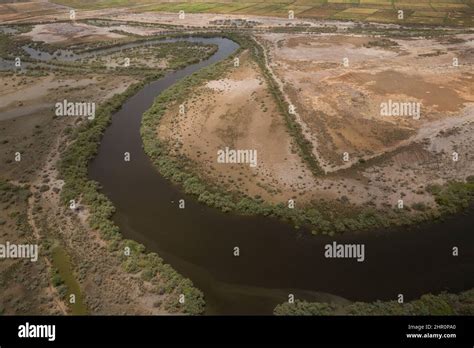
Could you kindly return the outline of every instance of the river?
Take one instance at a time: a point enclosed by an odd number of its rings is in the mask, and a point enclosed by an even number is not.
[[[144,152],[139,130],[142,115],[152,104],[155,97],[178,80],[204,67],[226,58],[238,48],[237,44],[225,38],[194,38],[186,40],[217,44],[219,49],[211,58],[167,75],[147,85],[124,103],[121,109],[113,115],[112,122],[105,132],[97,156],[90,164],[89,177],[102,185],[102,192],[107,195],[116,207],[115,222],[125,237],[143,243],[149,251],[154,251],[179,272],[190,279],[205,295],[207,314],[271,314],[274,306],[287,300],[290,292],[300,299],[368,301],[394,299],[401,292],[408,301],[428,292],[437,293],[443,291],[457,292],[474,287],[474,251],[473,214],[458,215],[443,222],[429,223],[410,228],[397,228],[359,233],[349,233],[335,237],[310,235],[308,231],[295,229],[288,224],[267,217],[247,217],[224,213],[201,204],[191,197],[185,195],[157,172]],[[324,246],[335,240],[339,243],[365,243],[365,262],[358,262],[353,259],[328,259],[324,257]],[[177,202],[184,197],[187,208],[179,210]],[[452,256],[452,246],[460,247],[459,257]],[[124,152],[131,152],[131,162],[123,161]],[[233,256],[234,246],[240,247],[240,257]]]

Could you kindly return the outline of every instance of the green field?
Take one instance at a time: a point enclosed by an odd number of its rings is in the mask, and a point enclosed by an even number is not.
[[[222,0],[218,1],[208,0],[155,1],[149,0],[134,0],[130,1],[122,0],[55,0],[56,3],[82,9],[97,9],[117,7],[130,7],[137,11],[176,12],[182,10],[188,13],[211,13],[271,16],[288,17],[288,11],[293,10],[295,15],[300,18],[336,19],[343,20],[371,21],[375,22],[415,24],[463,26],[468,27],[473,26],[474,10],[474,0],[420,0],[416,1],[408,0],[242,0]],[[398,19],[398,10],[404,10],[404,16],[403,20]]]

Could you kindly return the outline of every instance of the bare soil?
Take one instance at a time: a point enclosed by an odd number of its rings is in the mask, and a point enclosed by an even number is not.
[[[168,142],[175,145],[176,155],[184,155],[198,167],[198,171],[211,181],[219,184],[231,191],[241,191],[253,197],[259,196],[269,201],[278,202],[287,200],[294,196],[296,191],[306,191],[312,183],[311,174],[294,150],[293,140],[287,132],[285,123],[277,108],[255,63],[249,59],[249,54],[246,52],[240,55],[240,66],[231,71],[222,79],[209,81],[197,89],[193,97],[185,102],[185,114],[180,114],[176,104],[166,114],[157,132],[158,136]],[[239,164],[217,163],[217,151],[226,147],[233,149],[251,149],[257,151],[258,166],[254,169],[248,164]]]
[[[185,103],[186,113],[181,116],[176,105],[167,112],[156,135],[173,144],[176,155],[183,155],[191,161],[200,175],[230,191],[236,191],[275,203],[284,202],[295,197],[300,204],[327,198],[337,200],[344,198],[355,204],[394,208],[400,198],[407,207],[419,202],[434,207],[433,197],[425,189],[430,184],[463,179],[474,173],[472,157],[474,115],[473,110],[472,59],[467,53],[472,47],[472,37],[466,36],[452,44],[438,40],[406,40],[347,35],[315,35],[310,37],[296,34],[264,34],[257,37],[266,49],[269,65],[289,101],[296,106],[298,120],[301,124],[305,137],[313,143],[314,153],[327,175],[315,178],[296,154],[295,144],[284,130],[285,126],[258,70],[247,54],[241,55],[241,65],[222,78],[197,88]],[[217,150],[227,147],[237,149],[258,149],[258,166],[254,169],[245,164],[234,165],[217,163]],[[380,115],[380,104],[389,100],[421,103],[421,118]],[[456,68],[452,64],[453,58],[459,58],[460,65]],[[459,153],[459,161],[453,161],[453,152]],[[343,58],[349,58],[348,66],[343,65]]]

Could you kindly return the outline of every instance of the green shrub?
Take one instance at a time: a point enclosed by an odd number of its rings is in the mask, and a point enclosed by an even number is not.
[[[274,310],[274,315],[370,315],[474,315],[474,289],[457,294],[442,293],[438,295],[427,294],[416,300],[402,304],[395,301],[376,301],[371,303],[357,302],[346,304],[333,304],[314,302],[310,302],[297,300],[292,304],[287,302],[276,306]]]

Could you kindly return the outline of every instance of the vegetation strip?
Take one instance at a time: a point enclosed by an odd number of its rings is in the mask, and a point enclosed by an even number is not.
[[[284,303],[275,307],[274,314],[279,315],[378,315],[376,316],[385,315],[474,315],[474,288],[459,294],[451,294],[444,292],[438,295],[427,294],[423,295],[418,299],[405,303],[400,303],[397,301],[378,301],[370,303],[356,302],[349,304],[334,304],[315,302],[309,302],[297,300],[293,303]]]

